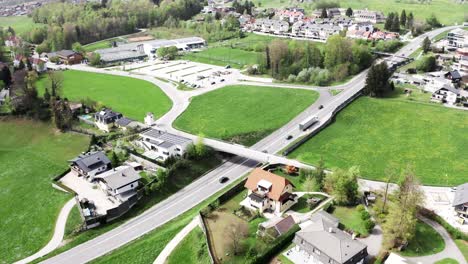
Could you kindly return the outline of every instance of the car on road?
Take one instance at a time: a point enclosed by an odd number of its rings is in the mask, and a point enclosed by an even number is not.
[[[228,181],[230,179],[228,177],[224,176],[219,178],[219,183],[223,184],[224,183]]]
[[[215,85],[217,83],[215,82],[211,82],[211,85]]]
[[[324,108],[323,104],[322,106],[321,104],[318,109],[319,109],[319,110]]]
[[[221,79],[220,82],[224,82],[225,80],[226,79]]]
[[[226,65],[225,68],[226,69],[230,69],[232,67],[230,65]]]
[[[288,140],[290,140],[294,137],[292,135],[288,135],[286,138]]]

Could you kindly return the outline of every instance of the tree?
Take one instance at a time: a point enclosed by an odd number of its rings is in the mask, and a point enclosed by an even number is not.
[[[380,97],[385,95],[389,90],[390,92],[390,87],[388,81],[391,75],[385,62],[383,62],[376,65],[371,66],[367,75],[366,80],[366,84],[364,90],[364,94],[373,97]]]
[[[356,201],[358,193],[358,184],[357,179],[360,173],[358,167],[351,167],[348,171],[344,170],[338,169],[331,173],[326,175],[325,182],[325,189],[333,195],[335,200],[338,204],[349,205],[354,204]]]
[[[424,199],[424,195],[420,187],[419,182],[410,167],[403,172],[403,179],[399,184],[399,189],[396,194],[394,203],[390,207],[389,213],[386,218],[386,221],[383,226],[384,236],[384,246],[389,249],[390,249],[407,242],[414,236],[417,219],[416,216],[418,209],[423,203]]]
[[[399,32],[400,30],[400,22],[398,13],[395,13],[393,19],[391,27],[391,31],[395,32]]]
[[[388,196],[388,192],[390,184],[396,177],[397,175],[396,165],[395,164],[391,164],[386,168],[385,173],[387,178],[386,180],[386,184],[384,194],[383,207],[382,205],[381,213],[385,213],[386,211],[385,212]]]
[[[90,58],[90,64],[93,66],[97,66],[101,64],[101,57],[99,53],[92,53],[91,57]]]
[[[427,53],[431,48],[431,42],[429,38],[427,37],[426,36],[422,43],[422,47],[423,53]]]
[[[79,42],[75,42],[74,44],[73,42],[72,49],[72,50],[76,52],[81,54],[85,54],[85,50]]]
[[[353,11],[349,6],[346,11],[346,16],[351,17],[353,16]]]
[[[410,12],[407,18],[406,24],[406,28],[412,30],[414,23],[414,16],[412,12]]]
[[[45,91],[43,97],[46,102],[50,102],[51,96],[49,92],[49,90],[46,86]]]
[[[51,96],[54,97],[58,97],[61,95],[63,82],[64,79],[63,74],[61,71],[48,71],[47,74],[48,79],[47,80],[47,87],[49,88]]]
[[[162,47],[157,50],[157,53],[158,57],[163,58],[170,60],[174,60],[178,53],[178,51],[177,47],[173,46],[169,46],[171,47]]]
[[[321,157],[314,170],[313,175],[316,181],[317,186],[320,191],[323,187],[324,181],[326,175],[325,170],[325,164],[323,158],[323,157]]]
[[[429,72],[434,71],[437,69],[437,62],[435,57],[433,56],[424,56],[416,66],[417,70],[425,72]]]
[[[54,101],[55,97],[52,97],[52,100],[54,100],[51,104],[51,109],[53,120],[54,123],[56,127],[62,131],[66,131],[72,127],[73,115],[67,100],[59,99]]]
[[[387,17],[384,24],[384,29],[390,31],[392,30],[392,26],[394,21],[394,16],[396,15],[392,12],[390,12]]]
[[[437,27],[441,27],[442,26],[440,22],[438,20],[434,13],[432,13],[431,16],[426,19],[426,23],[432,27],[437,28]]]
[[[115,168],[119,166],[120,162],[120,161],[115,151],[112,151],[110,160],[111,160],[112,167]]]
[[[277,77],[280,72],[281,68],[280,64],[282,59],[288,54],[288,48],[287,44],[284,40],[276,39],[274,40],[273,40],[269,46],[270,58],[271,67],[272,75],[273,77]]]
[[[328,17],[327,10],[326,8],[323,8],[321,14],[320,18],[327,18]]]
[[[308,175],[305,180],[303,184],[304,190],[309,193],[315,190],[317,186],[317,182],[315,178],[312,177],[312,175]]]
[[[406,13],[405,9],[403,9],[400,16],[400,23],[402,27],[406,27],[407,19]]]
[[[246,224],[242,223],[234,223],[236,224],[229,225],[225,228],[227,229],[225,233],[226,233],[227,237],[230,241],[233,253],[235,255],[241,254],[243,250],[241,241],[247,236],[248,232],[248,227]]]

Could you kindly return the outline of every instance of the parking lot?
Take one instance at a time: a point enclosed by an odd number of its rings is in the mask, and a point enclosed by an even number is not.
[[[223,67],[212,65],[180,60],[173,61],[157,61],[148,66],[145,66],[132,70],[132,72],[160,78],[168,79],[173,81],[182,83],[191,88],[214,88],[214,87],[227,85],[235,83],[240,78],[240,73],[238,70],[227,67]]]

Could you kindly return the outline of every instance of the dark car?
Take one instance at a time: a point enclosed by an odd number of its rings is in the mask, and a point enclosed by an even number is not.
[[[211,85],[215,85],[216,83],[217,82],[212,82]]]
[[[221,79],[220,82],[224,82],[225,80],[226,79]]]
[[[229,178],[224,176],[220,178],[219,177],[219,182],[222,184],[228,181],[229,179]]]
[[[288,135],[286,138],[288,140],[290,140],[294,137],[292,135]]]
[[[319,110],[324,108],[323,104],[322,106],[321,104],[318,109],[319,109]]]

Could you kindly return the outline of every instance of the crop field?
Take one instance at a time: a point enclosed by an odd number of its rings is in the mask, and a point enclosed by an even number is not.
[[[73,197],[51,187],[51,180],[56,176],[66,170],[68,160],[87,149],[89,141],[89,137],[73,134],[63,134],[56,131],[48,124],[20,119],[13,119],[1,118],[0,123],[0,174],[0,231],[0,263],[10,263],[28,256],[34,253],[47,244],[52,235],[56,219],[60,210],[67,200]]]
[[[290,157],[312,164],[317,163],[322,155],[328,168],[347,168],[355,165],[360,166],[361,173],[364,178],[375,180],[382,180],[386,179],[384,171],[389,164],[394,164],[402,169],[408,166],[412,166],[423,184],[451,186],[466,182],[466,159],[462,158],[468,156],[468,135],[464,132],[468,126],[468,113],[458,110],[448,109],[439,105],[412,101],[405,101],[400,98],[390,99],[374,99],[365,97],[357,100],[337,115],[335,122],[290,154]]]
[[[142,121],[147,112],[152,112],[156,117],[160,117],[170,109],[171,105],[170,99],[156,86],[149,82],[133,78],[110,75],[106,74],[93,73],[78,71],[68,70],[63,72],[64,77],[63,88],[63,96],[70,100],[80,101],[78,100],[89,98],[122,113],[127,117]],[[45,77],[38,81],[38,88],[40,95],[44,92],[47,85],[47,78]]]
[[[237,86],[228,86],[193,98],[189,107],[174,123],[175,127],[196,134],[202,134],[208,137],[217,138],[247,145],[252,145],[275,130],[279,128],[304,110],[318,98],[318,94],[314,91],[293,89],[236,85]]]

